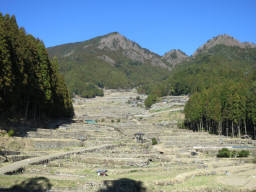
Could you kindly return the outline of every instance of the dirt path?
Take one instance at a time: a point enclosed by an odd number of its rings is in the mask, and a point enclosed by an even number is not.
[[[71,155],[94,151],[100,149],[112,147],[116,146],[118,145],[103,145],[101,146],[93,147],[89,148],[81,149],[68,152],[63,152],[55,154],[48,155],[44,156],[27,159],[13,163],[7,166],[0,168],[0,174],[6,174],[11,173],[22,170],[26,167],[30,165],[37,164],[42,164],[45,162],[53,161],[54,160],[63,158]]]

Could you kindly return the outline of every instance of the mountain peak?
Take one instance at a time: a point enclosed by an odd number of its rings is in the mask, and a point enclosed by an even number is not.
[[[118,32],[113,32],[106,34],[106,36],[115,35],[120,35],[120,36],[122,35]]]
[[[244,48],[255,48],[256,46],[256,44],[251,43],[247,42],[241,42],[233,37],[227,34],[223,34],[212,38],[213,39],[208,40],[207,42],[197,49],[195,53],[192,55],[194,56],[202,52],[208,51],[211,48],[217,45],[235,46],[237,47]]]
[[[124,36],[117,32],[113,32],[108,34],[101,37],[97,45],[97,48],[101,50],[118,51],[120,52],[126,57],[137,62],[144,63],[148,61],[154,66],[159,66],[165,68],[170,68],[162,61],[160,56],[148,50],[143,48],[138,44],[135,42],[130,40]]]
[[[177,64],[182,62],[189,57],[182,51],[178,49],[173,49],[163,55],[162,59],[163,57],[163,59],[174,67]]]
[[[102,37],[100,40],[98,47],[100,49],[108,48],[112,50],[113,51],[117,50],[121,48],[125,50],[126,49],[128,49],[135,45],[135,43],[134,43],[119,33],[117,32],[113,32],[103,36]]]

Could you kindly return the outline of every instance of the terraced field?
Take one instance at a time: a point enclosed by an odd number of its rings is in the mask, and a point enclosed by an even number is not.
[[[113,91],[107,90],[104,97],[99,97],[91,99],[74,98],[74,104],[76,116],[72,122],[63,123],[56,129],[50,129],[42,128],[28,133],[27,137],[22,138],[1,136],[1,145],[7,152],[1,156],[0,171],[0,191],[13,191],[26,188],[31,190],[46,191],[87,191],[91,192],[124,191],[132,192],[153,191],[159,192],[180,191],[251,191],[256,190],[256,164],[252,163],[252,159],[255,154],[256,141],[227,138],[223,136],[210,135],[204,132],[200,133],[178,128],[177,124],[185,118],[182,112],[184,105],[188,98],[184,96],[176,97],[167,97],[155,105],[148,111],[141,107],[145,96],[132,91]],[[223,147],[234,147],[249,146],[252,156],[245,159],[234,158],[230,159],[216,159],[217,150]],[[143,140],[138,143],[134,133],[144,133]],[[97,170],[106,170],[108,176],[98,176]],[[87,124],[84,120],[95,120],[97,123]],[[152,146],[152,138],[156,139],[158,143]]]

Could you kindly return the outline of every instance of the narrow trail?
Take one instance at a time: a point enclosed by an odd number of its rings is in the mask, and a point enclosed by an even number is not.
[[[40,164],[58,159],[64,158],[71,155],[84,153],[86,152],[90,152],[101,149],[105,149],[112,148],[117,146],[119,145],[102,145],[100,146],[75,150],[67,152],[63,152],[55,154],[47,155],[44,156],[27,159],[13,163],[7,166],[0,168],[0,175],[12,173],[22,170],[26,167],[30,165],[36,164]]]

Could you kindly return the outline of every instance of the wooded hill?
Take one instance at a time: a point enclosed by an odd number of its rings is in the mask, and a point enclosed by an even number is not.
[[[177,66],[171,73],[170,77],[164,82],[152,89],[149,97],[145,102],[146,106],[150,107],[159,97],[170,94],[173,95],[190,94],[190,98],[185,107],[185,124],[187,128],[199,131],[205,130],[212,133],[239,136],[242,134],[248,134],[256,136],[255,128],[256,126],[256,68],[256,48],[250,48],[256,46],[253,44],[244,44],[240,46],[234,45],[229,41],[232,45],[227,45],[219,43],[216,44],[211,40],[206,43],[214,44],[214,46],[203,46],[188,60]],[[228,40],[232,39],[236,42],[239,42],[233,38],[228,37]]]
[[[64,76],[70,91],[73,93],[81,95],[85,97],[91,97],[100,94],[100,90],[96,94],[97,88],[95,87],[104,88],[112,88],[116,89],[121,88],[132,88],[137,87],[140,91],[144,91],[145,87],[149,87],[157,82],[167,79],[170,71],[175,63],[176,59],[180,59],[177,56],[169,62],[168,55],[164,58],[148,50],[143,48],[139,45],[116,32],[105,35],[87,41],[62,45],[48,48],[48,53],[52,58],[56,56],[60,64],[60,71]]]
[[[67,117],[73,117],[73,108],[70,97],[62,76],[58,72],[58,66],[56,60],[50,61],[48,57],[48,54],[43,42],[26,33],[24,28],[19,28],[17,24],[14,16],[5,15],[3,16],[0,12],[0,115],[2,119],[18,120],[23,119],[37,119]]]

